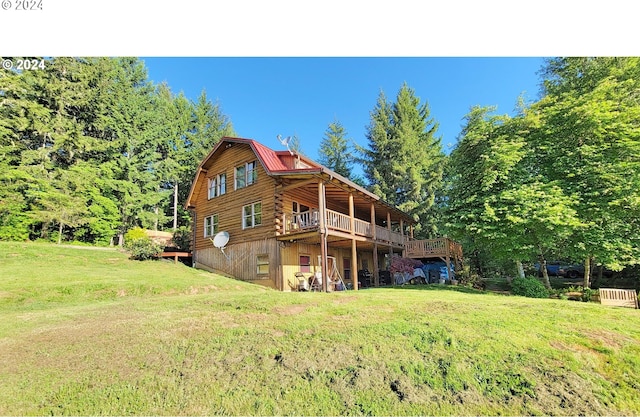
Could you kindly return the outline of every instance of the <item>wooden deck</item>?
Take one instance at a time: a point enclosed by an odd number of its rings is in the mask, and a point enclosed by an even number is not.
[[[174,258],[174,262],[177,263],[180,257],[181,258],[191,258],[193,253],[189,252],[162,252],[161,257],[166,258]]]
[[[389,243],[400,246],[404,244],[410,237],[377,225],[373,227],[371,223],[360,219],[354,218],[353,228],[355,236],[365,237],[383,243]],[[304,232],[319,230],[319,212],[316,210],[312,210],[295,214],[286,214],[284,220],[284,235],[289,236]],[[328,230],[338,232],[351,233],[351,219],[348,215],[327,209],[325,212],[326,225]]]
[[[432,258],[437,257],[444,258],[448,257],[461,260],[462,258],[462,246],[458,243],[448,238],[437,238],[439,239],[421,240],[410,240],[405,243],[405,256],[411,258]]]

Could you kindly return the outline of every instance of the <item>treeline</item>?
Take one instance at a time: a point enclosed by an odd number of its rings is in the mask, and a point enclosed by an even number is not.
[[[640,262],[640,58],[558,58],[548,60],[542,71],[542,98],[528,106],[523,106],[515,117],[491,115],[491,108],[474,107],[468,115],[457,146],[451,155],[448,173],[448,197],[445,209],[448,229],[452,235],[464,241],[467,253],[476,253],[476,262],[488,257],[517,264],[537,258],[543,266],[546,259],[566,259],[580,261],[585,265],[584,284],[588,288],[591,268],[598,265],[617,270]],[[549,286],[546,268],[543,269],[545,284]]]
[[[342,170],[343,175],[350,176],[353,163],[362,162],[366,179],[371,190],[414,216],[421,223],[416,236],[422,238],[445,234],[461,241],[474,269],[486,277],[488,270],[524,274],[523,263],[540,262],[546,286],[550,283],[544,267],[547,259],[563,260],[584,263],[586,287],[596,266],[619,270],[626,266],[640,263],[640,58],[555,58],[546,60],[541,72],[541,98],[532,104],[519,101],[519,110],[515,116],[495,115],[495,108],[474,106],[467,115],[456,146],[448,156],[444,157],[437,133],[437,122],[430,117],[428,105],[420,103],[413,90],[404,84],[392,103],[382,93],[370,116],[366,147],[351,152],[344,130],[336,121],[330,125],[321,145],[321,160]]]
[[[40,239],[80,241],[97,244],[120,243],[125,232],[135,226],[159,230],[189,226],[189,216],[179,203],[175,219],[172,194],[177,191],[179,201],[185,200],[197,165],[222,136],[234,134],[231,122],[221,111],[219,106],[208,99],[205,92],[194,102],[179,94],[174,94],[167,85],[150,83],[143,61],[135,58],[54,58],[47,61],[45,69],[26,71],[0,70],[0,240]]]
[[[319,147],[319,161],[411,214],[418,223],[414,236],[426,239],[446,234],[462,242],[474,269],[484,275],[487,268],[522,270],[523,263],[544,262],[548,259],[582,261],[585,265],[585,281],[591,274],[590,267],[599,265],[614,269],[640,263],[640,58],[548,58],[541,70],[541,97],[534,103],[519,102],[519,111],[513,116],[495,114],[495,108],[472,106],[450,156],[443,153],[436,120],[408,85],[403,85],[392,102],[381,92],[370,113],[365,146],[356,146],[338,120],[330,123]],[[148,80],[143,62],[134,58],[52,58],[44,69],[20,72],[0,69],[0,240],[51,239],[108,244],[134,226],[163,230],[190,226],[189,214],[181,209],[198,164],[221,137],[234,134],[230,120],[204,93],[194,102]],[[173,218],[173,193],[177,192],[177,218]],[[353,176],[353,167],[360,165],[364,176]],[[302,152],[296,137],[290,146]]]

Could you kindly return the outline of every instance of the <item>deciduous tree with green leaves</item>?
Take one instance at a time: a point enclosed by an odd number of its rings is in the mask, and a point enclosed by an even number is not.
[[[615,269],[640,262],[640,238],[637,232],[640,228],[640,58],[588,58],[557,58],[548,60],[543,71],[545,96],[532,106],[531,111],[539,121],[539,128],[532,130],[530,138],[540,172],[560,186],[566,195],[571,195],[575,201],[577,214],[586,227],[577,230],[567,248],[572,257],[585,260],[584,286],[589,287],[590,266],[595,261]]]

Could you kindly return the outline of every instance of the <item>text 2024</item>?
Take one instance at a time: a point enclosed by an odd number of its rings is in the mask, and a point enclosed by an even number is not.
[[[18,0],[16,4],[16,10],[42,10],[43,6],[42,5],[42,0]]]

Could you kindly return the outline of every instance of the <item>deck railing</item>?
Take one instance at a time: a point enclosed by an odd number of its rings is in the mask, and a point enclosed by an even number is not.
[[[462,248],[460,244],[447,238],[443,238],[424,240],[410,240],[408,236],[402,234],[377,225],[373,226],[370,222],[355,218],[354,223],[354,233],[359,236],[373,238],[373,231],[375,226],[375,240],[405,247],[405,257],[421,257],[447,256],[462,259]],[[319,210],[311,210],[304,212],[284,215],[284,234],[290,234],[317,229],[319,225]],[[325,213],[326,227],[331,230],[351,233],[351,220],[348,215],[327,209]]]
[[[317,228],[319,225],[319,213],[317,210],[305,211],[307,212],[288,214],[284,214],[284,233],[289,234]],[[326,225],[328,229],[351,233],[351,220],[348,215],[327,209],[325,212]],[[378,240],[400,245],[408,239],[400,233],[391,231],[387,228],[375,225],[376,240]],[[373,238],[373,228],[372,224],[366,221],[356,218],[354,221],[354,233],[357,235]]]
[[[319,223],[318,219],[319,214],[317,210],[312,210],[299,213],[287,214],[285,216],[285,233],[290,233],[317,228]]]
[[[325,212],[326,214],[326,221],[327,227],[336,230],[338,230],[350,233],[351,232],[350,221],[350,217],[347,215],[327,209]]]
[[[373,237],[371,223],[355,218],[355,233],[358,235],[370,237]]]
[[[407,257],[418,257],[441,256],[462,257],[462,248],[460,244],[447,238],[437,238],[439,239],[419,240],[413,240],[405,242],[405,253]]]

